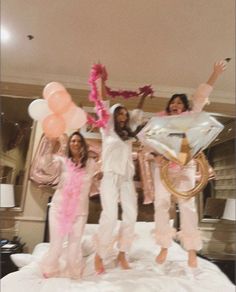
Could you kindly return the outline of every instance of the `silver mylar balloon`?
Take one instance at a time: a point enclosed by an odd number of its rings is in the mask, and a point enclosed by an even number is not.
[[[216,138],[219,133],[223,130],[224,126],[206,112],[200,112],[198,113],[186,113],[180,115],[155,117],[151,118],[145,127],[139,132],[138,137],[142,143],[165,157],[169,160],[182,164],[186,164],[197,154],[207,148],[210,143]],[[184,153],[184,159],[182,158]]]

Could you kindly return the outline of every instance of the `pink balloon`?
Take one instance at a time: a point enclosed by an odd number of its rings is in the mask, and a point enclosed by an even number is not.
[[[52,82],[48,83],[44,88],[43,91],[43,97],[46,99],[48,99],[49,96],[55,92],[60,91],[66,91],[65,87],[61,84],[57,82]]]
[[[63,117],[66,123],[66,128],[72,129],[76,129],[80,128],[86,124],[87,120],[87,115],[85,111],[79,107],[77,107],[73,102],[72,104],[66,113],[63,114]]]
[[[61,114],[64,113],[70,108],[71,104],[72,103],[70,94],[66,91],[56,91],[49,96],[47,100],[48,101],[48,105],[51,110],[52,111],[57,114]]]
[[[43,120],[42,125],[43,131],[47,137],[51,138],[55,138],[58,137],[64,133],[66,128],[66,124],[65,121],[62,116],[54,114],[52,114],[48,116]]]

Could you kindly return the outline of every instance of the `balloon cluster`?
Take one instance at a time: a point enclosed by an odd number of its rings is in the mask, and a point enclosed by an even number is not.
[[[31,118],[42,123],[43,131],[47,137],[52,138],[58,137],[66,131],[66,129],[77,129],[83,126],[87,121],[87,115],[84,110],[77,106],[72,100],[70,95],[64,87],[63,85],[57,82],[50,82],[44,87],[43,92],[43,99],[37,99],[30,103],[28,110],[29,114]]]

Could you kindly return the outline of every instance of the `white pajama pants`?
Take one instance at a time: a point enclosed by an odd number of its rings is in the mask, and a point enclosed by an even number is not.
[[[167,248],[171,245],[172,239],[176,234],[176,230],[169,225],[169,211],[171,204],[171,194],[167,190],[163,184],[160,177],[160,169],[156,164],[154,167],[154,177],[155,199],[154,203],[155,209],[155,235],[157,244],[164,248]],[[198,217],[194,197],[187,200],[180,198],[178,200],[180,215],[180,230],[177,234],[178,239],[179,238],[184,249],[189,250],[197,250],[201,249],[202,245],[200,234],[198,230]],[[195,178],[196,166],[194,162],[190,160],[190,163],[183,167],[177,166],[169,168],[169,176],[175,179],[175,183],[177,190],[185,191],[192,189],[195,185]]]
[[[52,205],[49,212],[50,241],[49,251],[45,255],[41,263],[42,273],[55,273],[57,276],[74,278],[75,279],[80,278],[81,274],[82,266],[82,262],[81,241],[87,219],[87,216],[78,214],[72,226],[72,231],[68,235],[67,240],[67,244],[66,248],[62,248],[66,238],[60,234],[59,227],[59,207]],[[61,263],[62,256],[64,256],[64,260],[65,262],[64,267]]]
[[[119,231],[118,238],[118,247],[119,251],[127,252],[129,250],[134,237],[134,230],[137,217],[137,195],[134,184],[133,179],[110,172],[105,172],[102,180],[100,190],[101,198],[102,210],[99,222],[99,227],[97,237],[97,252],[100,257],[104,258],[108,257],[112,252],[112,248],[114,241],[114,231],[116,227],[117,223],[118,215],[118,203],[121,202],[122,212],[122,220]]]

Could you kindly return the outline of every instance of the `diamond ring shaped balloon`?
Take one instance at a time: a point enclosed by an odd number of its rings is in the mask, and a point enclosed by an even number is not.
[[[187,112],[180,115],[156,117],[151,118],[144,128],[139,132],[138,137],[143,144],[162,155],[169,160],[180,164],[185,165],[196,155],[208,147],[211,142],[217,137],[219,133],[223,130],[224,126],[220,123],[208,113],[204,112],[196,113],[191,113]]]

